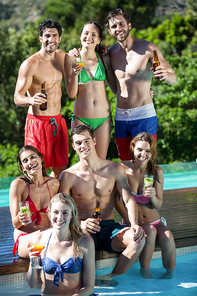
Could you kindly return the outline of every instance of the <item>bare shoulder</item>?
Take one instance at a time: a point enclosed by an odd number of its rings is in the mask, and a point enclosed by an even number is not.
[[[120,49],[120,45],[117,43],[112,45],[111,45],[108,50],[109,50],[110,55],[114,53],[116,51]]]
[[[108,168],[109,173],[113,175],[115,177],[119,176],[120,175],[125,173],[125,171],[124,166],[120,163],[115,161],[105,160],[104,159],[107,168]]]
[[[65,60],[69,63],[71,63],[76,61],[76,57],[68,54],[68,52],[65,57]]]
[[[57,178],[51,177],[49,176],[46,181],[48,182],[49,186],[53,188],[55,192],[56,191],[57,192],[59,188],[60,184],[59,180]]]
[[[19,188],[20,190],[24,190],[24,189],[27,184],[23,178],[19,177],[17,177],[17,178],[13,180],[10,186],[10,188]]]
[[[129,160],[127,161],[122,161],[121,165],[122,164],[123,165],[127,175],[128,177],[128,175],[133,176],[134,169],[135,169],[133,161]]]
[[[80,240],[80,246],[84,249],[88,250],[90,247],[94,247],[94,243],[92,237],[90,235],[84,234],[83,234]]]
[[[61,172],[60,177],[59,176],[60,183],[63,181],[70,179],[68,180],[72,181],[70,180],[75,179],[78,174],[80,170],[80,168],[78,164],[78,163],[65,170]]]
[[[157,165],[156,168],[157,173],[159,177],[163,177],[163,171],[161,167]]]
[[[36,71],[37,68],[39,64],[40,58],[40,57],[39,53],[37,53],[33,55],[28,58],[24,61],[23,62],[20,67],[20,71],[25,72],[32,71]]]
[[[33,241],[39,243],[44,242],[42,243],[46,242],[49,237],[50,234],[52,230],[50,229],[52,228],[44,228],[46,229],[42,229],[35,232],[33,239]]]

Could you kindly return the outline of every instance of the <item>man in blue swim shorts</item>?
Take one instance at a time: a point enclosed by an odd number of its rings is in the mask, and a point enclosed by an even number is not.
[[[15,104],[21,107],[28,107],[28,112],[25,129],[25,145],[31,145],[37,148],[43,155],[46,168],[52,167],[52,171],[51,176],[58,178],[62,170],[65,169],[68,162],[68,135],[66,123],[60,114],[61,106],[61,82],[63,77],[64,63],[66,53],[58,48],[61,39],[62,29],[59,23],[51,19],[47,19],[40,24],[38,28],[39,35],[39,39],[41,43],[41,49],[22,63],[19,70],[18,78],[15,90],[14,99]],[[47,96],[41,92],[41,84],[45,83],[46,92]],[[40,109],[41,104],[47,102],[47,110]]]
[[[176,84],[176,74],[169,64],[164,58],[158,47],[154,44],[145,40],[133,38],[130,33],[131,26],[130,17],[120,9],[116,9],[109,12],[106,20],[106,24],[108,27],[108,31],[118,42],[110,47],[109,50],[112,68],[117,79],[117,106],[115,118],[115,133],[117,149],[121,160],[127,160],[131,159],[130,152],[130,142],[136,135],[142,132],[149,132],[157,141],[157,116],[154,108],[150,91],[153,69],[153,51],[156,49],[160,63],[154,71],[154,77],[160,81],[164,80],[169,84]]]
[[[123,166],[119,163],[100,158],[98,156],[95,149],[96,141],[92,127],[85,125],[78,125],[73,130],[71,134],[72,145],[79,157],[80,161],[68,169],[63,171],[60,176],[60,192],[67,193],[71,195],[76,204],[78,212],[78,218],[83,231],[93,236],[96,250],[106,250],[109,252],[118,252],[120,255],[111,275],[116,275],[125,273],[132,265],[136,260],[140,254],[145,242],[143,229],[137,224],[137,206],[127,182],[126,175]],[[123,199],[127,209],[131,227],[115,223],[113,210],[116,190],[118,190]],[[100,207],[101,221],[95,220],[92,216],[95,210],[97,201],[100,202]]]

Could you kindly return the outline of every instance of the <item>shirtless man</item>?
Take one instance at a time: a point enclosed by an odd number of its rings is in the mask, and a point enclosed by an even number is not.
[[[153,70],[152,66],[153,58],[153,50],[157,50],[160,65],[156,69],[153,76],[159,78],[160,81],[164,80],[169,84],[176,84],[176,75],[175,73],[169,64],[164,58],[158,47],[154,44],[145,40],[133,38],[130,34],[131,25],[129,16],[120,9],[116,9],[109,12],[106,20],[106,24],[108,27],[108,32],[119,42],[109,47],[109,52],[111,60],[111,65],[117,79],[117,105],[115,119],[115,132],[117,149],[121,160],[127,160],[131,159],[130,154],[130,142],[139,132],[147,132],[153,135],[154,139],[157,140],[157,118],[150,92],[151,83]]]
[[[23,107],[29,107],[26,121],[25,132],[25,145],[32,145],[40,151],[44,157],[45,167],[47,168],[52,167],[52,171],[51,176],[55,177],[59,177],[61,171],[65,169],[68,162],[68,135],[66,123],[62,117],[60,112],[61,106],[61,83],[63,76],[64,70],[65,52],[59,49],[57,49],[61,40],[62,29],[59,23],[51,19],[47,19],[39,25],[38,29],[39,33],[39,39],[42,45],[40,51],[25,60],[20,67],[14,95],[14,101],[16,105]],[[47,96],[47,111],[40,111],[40,105],[46,101],[46,96],[41,91],[41,83],[45,83]]]
[[[60,192],[66,193],[71,195],[75,202],[77,207],[79,221],[83,230],[91,235],[94,239],[96,250],[104,249],[110,252],[122,252],[112,272],[112,276],[125,273],[131,266],[135,262],[143,248],[145,242],[143,229],[138,224],[137,207],[128,185],[126,175],[123,166],[119,163],[99,158],[95,149],[96,142],[92,128],[86,125],[79,125],[73,129],[71,136],[72,145],[79,157],[80,161],[68,169],[62,172],[60,176]],[[114,216],[113,209],[116,186],[123,199],[127,209],[131,227],[127,227],[114,222]],[[92,218],[96,205],[97,200],[100,202],[101,220],[100,222]]]

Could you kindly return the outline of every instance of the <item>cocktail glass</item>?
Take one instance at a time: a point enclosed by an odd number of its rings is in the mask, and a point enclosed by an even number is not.
[[[144,192],[148,189],[146,188],[153,187],[154,177],[152,174],[145,174],[144,177],[144,183],[143,192]]]
[[[28,218],[29,222],[28,223],[24,223],[23,221],[22,225],[25,225],[32,222],[31,218],[31,214],[29,206],[29,202],[27,201],[23,201],[19,203],[20,213],[23,214],[25,213]]]
[[[84,67],[85,63],[86,62],[76,62],[75,64],[80,66],[83,67]],[[79,74],[79,82],[78,83],[79,85],[84,84],[81,80],[81,71]]]
[[[36,263],[34,267],[31,268],[36,269],[42,269],[42,266],[40,266],[39,261],[39,257],[41,253],[41,252],[45,246],[44,244],[35,243],[31,243],[30,242],[29,247],[35,247],[30,251],[33,252],[38,252],[38,253],[34,255],[37,256],[36,259]]]

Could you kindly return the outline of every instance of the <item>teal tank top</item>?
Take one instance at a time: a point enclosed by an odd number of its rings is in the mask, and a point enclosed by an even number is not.
[[[106,73],[104,65],[102,64],[97,53],[96,54],[98,61],[96,71],[94,76],[93,79],[91,79],[84,68],[82,69],[81,74],[81,81],[84,83],[91,81],[104,81],[106,78]],[[79,55],[79,62],[81,62],[81,55]],[[78,82],[79,80],[79,75],[78,77]]]

